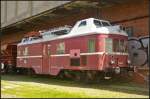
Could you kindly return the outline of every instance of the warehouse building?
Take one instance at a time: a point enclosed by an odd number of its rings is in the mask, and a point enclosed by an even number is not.
[[[2,29],[1,40],[2,49],[4,49],[7,45],[8,44],[13,43],[17,43],[23,38],[24,34],[25,34],[31,31],[37,31],[67,25],[74,25],[76,21],[86,18],[93,17],[110,21],[112,24],[116,24],[121,25],[124,30],[128,33],[129,37],[129,50],[131,55],[130,55],[134,65],[138,66],[140,68],[148,68],[147,70],[149,70],[149,61],[148,62],[149,56],[149,51],[148,53],[149,45],[149,16],[150,18],[149,11],[149,0],[99,0],[81,1],[77,1],[73,0],[75,1],[1,1],[1,25]]]

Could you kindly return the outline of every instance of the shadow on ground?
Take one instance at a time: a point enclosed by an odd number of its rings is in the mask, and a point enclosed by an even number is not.
[[[3,75],[1,76],[1,80],[10,81],[18,81],[29,82],[33,82],[43,84],[57,85],[73,87],[88,88],[104,90],[114,91],[118,92],[122,92],[132,94],[145,95],[149,95],[149,88],[143,85],[140,85],[136,84],[124,79],[125,78],[120,78],[108,80],[104,80],[99,83],[95,84],[87,84],[80,82],[78,82],[66,79],[62,79],[54,77],[52,77],[48,75],[38,75],[32,76],[22,75],[18,75],[12,74],[14,75],[10,75],[6,74],[8,75]]]

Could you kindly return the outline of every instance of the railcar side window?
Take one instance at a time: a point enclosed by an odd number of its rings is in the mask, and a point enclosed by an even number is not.
[[[49,43],[47,46],[47,53],[49,57],[51,54],[50,48],[51,46]]]
[[[28,47],[25,47],[24,52],[23,50],[23,55],[28,55]]]
[[[85,26],[86,26],[86,21],[82,21],[79,25],[78,27]]]
[[[108,52],[112,52],[113,51],[112,48],[113,47],[112,44],[112,39],[110,38],[106,38],[105,41],[105,51]]]
[[[58,44],[57,47],[57,54],[64,54],[65,52],[65,44],[66,43],[62,42]]]
[[[90,39],[88,42],[88,52],[95,52],[95,40],[94,39]]]

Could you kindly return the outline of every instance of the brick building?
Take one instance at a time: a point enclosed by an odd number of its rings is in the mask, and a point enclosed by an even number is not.
[[[130,49],[129,49],[131,54],[131,58],[134,58],[135,65],[142,67],[147,66],[148,66],[148,59],[149,55],[148,51],[149,47],[149,41],[148,43],[149,37],[149,16],[150,18],[149,11],[149,0],[91,0],[89,1],[74,1],[63,3],[58,6],[56,6],[52,8],[46,9],[37,14],[34,14],[29,17],[23,19],[18,22],[7,25],[3,27],[2,28],[2,34],[1,43],[2,45],[6,45],[6,44],[20,41],[24,35],[26,33],[30,31],[37,31],[65,25],[74,25],[76,21],[77,21],[84,18],[93,17],[108,20],[113,24],[118,24],[122,26],[125,31],[129,34],[129,43],[131,43]],[[132,52],[132,47],[137,50],[136,53],[140,56],[134,56],[134,52]],[[38,7],[42,7],[44,6],[40,6]],[[140,43],[140,47],[139,44],[136,43]]]

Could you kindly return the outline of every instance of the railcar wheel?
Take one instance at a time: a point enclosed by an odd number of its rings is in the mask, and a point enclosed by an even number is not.
[[[60,72],[57,77],[61,79],[64,79],[65,78],[64,71],[60,71]]]
[[[16,68],[16,73],[18,74],[22,74],[23,75],[27,74],[27,69],[25,68]]]
[[[103,79],[104,81],[104,73],[103,72],[93,71],[86,71],[84,77],[84,83],[90,84],[91,83],[100,83]]]
[[[72,75],[71,75],[70,71],[66,70],[64,70],[60,72],[58,76],[60,79],[72,79]]]
[[[71,78],[71,77],[70,73],[66,70],[65,72],[64,70],[64,74],[65,78]]]
[[[14,74],[15,73],[16,67],[12,65],[8,65],[8,73],[10,74]]]
[[[95,75],[94,83],[95,82],[96,83],[100,83],[103,79],[104,81],[104,73],[102,72],[97,72]]]
[[[32,68],[28,68],[30,69],[27,69],[27,75],[31,76],[35,76],[35,72]]]
[[[89,71],[85,71],[84,74],[84,78],[83,82],[87,84],[95,83],[94,82],[94,80],[95,76],[94,78],[95,74],[94,76],[93,72]]]
[[[80,71],[75,73],[74,74],[74,78],[73,79],[78,82],[82,81],[84,77],[84,76],[82,71]]]

